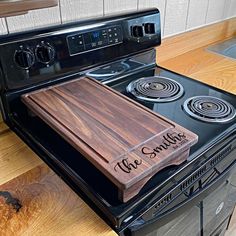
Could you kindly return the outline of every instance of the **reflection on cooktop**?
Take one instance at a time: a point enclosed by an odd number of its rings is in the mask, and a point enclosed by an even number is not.
[[[109,79],[115,77],[120,76],[123,74],[124,74],[129,71],[134,70],[143,66],[143,63],[137,62],[133,60],[123,60],[125,61],[120,61],[112,63],[108,65],[101,67],[98,69],[96,69],[85,74],[88,76],[98,80],[105,80],[109,78]]]

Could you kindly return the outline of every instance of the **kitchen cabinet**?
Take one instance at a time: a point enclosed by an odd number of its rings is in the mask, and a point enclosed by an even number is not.
[[[56,6],[57,6],[58,2],[58,0],[0,0],[0,17],[12,16],[17,15],[25,14],[30,10],[45,8]]]

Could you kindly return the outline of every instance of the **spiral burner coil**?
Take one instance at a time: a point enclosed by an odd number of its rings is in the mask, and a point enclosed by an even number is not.
[[[184,102],[184,106],[183,106],[186,113],[190,115],[190,116],[203,121],[217,123],[222,123],[227,122],[231,120],[236,116],[236,112],[233,106],[227,102],[221,99],[215,97],[209,96],[195,96],[197,97],[192,97],[188,99]]]
[[[159,76],[154,76],[152,77],[147,77],[141,78],[131,82],[127,87],[126,90],[130,93],[134,95],[137,99],[146,101],[155,102],[165,102],[172,101],[176,100],[183,95],[184,90],[181,84],[171,79]]]

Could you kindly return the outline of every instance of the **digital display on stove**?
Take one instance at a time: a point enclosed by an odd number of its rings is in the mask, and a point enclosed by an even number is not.
[[[77,34],[71,35],[67,37],[67,41],[69,50],[71,56],[81,53],[85,53],[85,52],[101,48],[102,47],[106,47],[121,43],[123,42],[123,36],[121,26],[110,26],[112,27],[101,28],[103,29]]]
[[[94,31],[96,32],[92,32],[90,36],[91,36],[92,41],[95,41],[99,40],[101,33],[101,31]]]

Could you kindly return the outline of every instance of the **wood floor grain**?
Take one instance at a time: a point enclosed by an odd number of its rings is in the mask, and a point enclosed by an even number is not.
[[[14,179],[0,186],[0,213],[1,217],[0,224],[0,235],[8,236],[21,235],[32,235],[36,236],[51,235],[63,236],[68,235],[74,236],[81,235],[95,235],[110,236],[115,235],[100,217],[95,214],[69,187],[44,164],[43,164],[36,167]]]
[[[32,151],[12,132],[8,130],[8,132],[4,132],[0,133],[0,164],[1,162],[0,169],[0,185],[5,183],[18,176],[28,171],[33,168],[42,163],[42,162],[36,154]]]
[[[9,130],[9,129],[5,123],[3,121],[1,114],[0,115],[0,134],[4,133],[5,132],[8,130]]]

